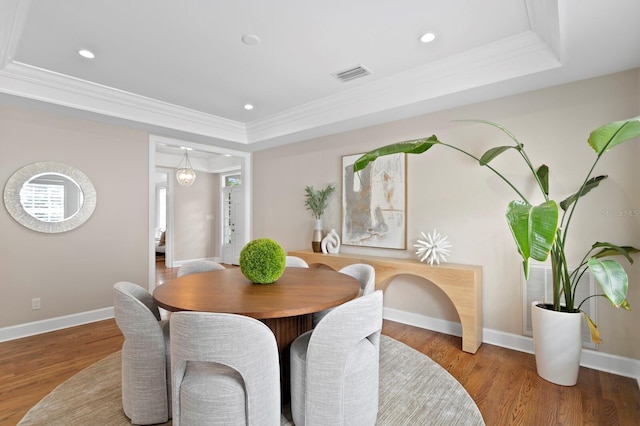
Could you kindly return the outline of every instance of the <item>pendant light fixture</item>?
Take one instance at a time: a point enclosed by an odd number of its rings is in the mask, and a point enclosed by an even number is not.
[[[176,178],[179,184],[186,187],[191,186],[194,182],[196,178],[196,174],[189,160],[188,156],[188,152],[189,148],[182,148],[185,150],[183,158],[179,164],[176,170]]]

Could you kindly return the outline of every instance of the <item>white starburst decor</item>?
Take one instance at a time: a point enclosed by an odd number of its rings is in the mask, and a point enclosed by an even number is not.
[[[418,239],[416,244],[413,245],[417,248],[416,256],[417,255],[422,263],[427,260],[431,266],[435,262],[440,265],[440,261],[446,262],[446,258],[450,253],[451,243],[448,241],[446,236],[442,236],[434,229],[433,233],[424,234],[424,232],[421,232],[422,239]]]

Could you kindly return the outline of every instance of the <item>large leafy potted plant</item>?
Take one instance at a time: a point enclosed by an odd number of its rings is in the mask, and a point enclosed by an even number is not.
[[[578,282],[588,268],[604,293],[591,295],[587,298],[602,296],[607,298],[613,306],[627,310],[631,309],[626,299],[628,284],[628,277],[622,265],[611,256],[622,256],[633,264],[631,254],[639,251],[635,247],[618,245],[607,242],[596,242],[587,251],[579,265],[574,269],[569,268],[565,251],[571,220],[580,199],[598,186],[607,176],[591,176],[601,157],[611,148],[640,135],[640,117],[608,123],[592,131],[587,141],[597,156],[578,190],[559,203],[549,198],[549,168],[544,164],[535,168],[521,143],[505,128],[495,123],[482,120],[470,120],[494,126],[505,134],[512,141],[512,145],[493,147],[478,157],[458,147],[441,141],[434,135],[427,138],[401,142],[379,148],[364,154],[353,164],[355,172],[363,169],[378,157],[398,153],[421,154],[436,146],[448,147],[474,159],[494,173],[518,195],[519,199],[508,203],[506,218],[518,250],[523,259],[524,276],[528,279],[530,259],[544,261],[550,256],[553,281],[553,304],[536,304],[537,307],[549,312],[567,314],[578,313],[578,335],[580,331],[580,317],[581,307],[585,300],[575,300]],[[543,202],[535,205],[508,179],[489,164],[498,156],[508,152],[514,152],[520,156],[539,189]],[[559,337],[561,347],[548,349],[548,344],[553,338],[546,336],[536,336],[536,327],[534,322],[534,342],[540,340],[546,344],[534,343],[539,375],[555,383],[555,378],[540,365],[539,348],[544,347],[550,354],[553,364],[563,358],[567,350],[565,337]],[[582,312],[590,329],[592,341],[597,343],[601,342],[597,326],[587,314]],[[577,358],[572,360],[576,380],[579,366],[580,345]],[[576,384],[561,378],[560,384]],[[559,330],[557,326],[551,326],[555,333]]]

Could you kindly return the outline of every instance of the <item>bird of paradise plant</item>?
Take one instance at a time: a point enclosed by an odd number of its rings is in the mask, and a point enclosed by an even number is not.
[[[592,176],[595,167],[603,155],[613,147],[640,135],[640,116],[634,118],[608,123],[591,132],[587,142],[597,155],[582,184],[577,191],[559,203],[549,198],[549,168],[544,164],[535,169],[523,146],[509,130],[493,122],[482,120],[463,120],[487,124],[501,130],[514,144],[490,148],[480,158],[456,146],[440,141],[435,134],[427,138],[405,141],[378,148],[363,155],[354,163],[354,172],[359,172],[378,157],[400,153],[421,154],[436,146],[451,148],[473,159],[493,172],[513,190],[521,199],[509,202],[506,215],[507,221],[519,253],[522,257],[524,275],[528,279],[530,259],[544,261],[550,256],[553,281],[553,311],[582,312],[590,328],[592,341],[597,344],[601,342],[596,324],[580,307],[590,297],[606,297],[615,307],[630,310],[627,300],[628,276],[621,264],[616,259],[604,259],[613,256],[622,256],[633,264],[631,254],[639,251],[636,247],[616,245],[608,242],[595,242],[573,272],[568,266],[565,250],[571,220],[580,199],[598,186],[608,175]],[[540,205],[533,205],[518,188],[489,163],[498,156],[513,150],[521,157],[536,183],[544,200]],[[578,282],[588,268],[604,293],[591,295],[578,303],[575,299]]]

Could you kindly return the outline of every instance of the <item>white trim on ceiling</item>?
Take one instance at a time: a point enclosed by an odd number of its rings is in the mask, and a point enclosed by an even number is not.
[[[4,68],[5,65],[11,61],[26,19],[26,16],[30,0],[21,2],[18,0],[8,0],[0,2],[0,68]]]
[[[557,57],[562,61],[564,54],[562,47],[560,31],[560,13],[558,0],[525,0],[530,25],[532,30],[537,33],[544,42],[548,44]]]
[[[497,42],[380,80],[348,90],[327,98],[318,100],[267,118],[248,123],[247,128],[248,143],[255,143],[320,126],[404,107],[411,104],[437,99],[447,95],[530,74],[544,71],[562,66],[550,47],[535,33],[530,31]]]
[[[0,73],[0,91],[5,93],[115,117],[173,129],[222,139],[240,143],[246,143],[246,132],[244,124],[138,95],[78,79],[16,62],[10,62]]]
[[[356,124],[361,126],[379,123],[379,113],[389,111],[397,119],[410,111],[414,114],[426,103],[438,103],[445,96],[503,81],[560,67],[560,32],[557,0],[525,0],[532,30],[472,50],[328,97],[246,124],[167,103],[12,61],[11,56],[16,47],[30,1],[9,0],[0,7],[0,11],[5,11],[4,30],[0,29],[0,45],[6,53],[0,57],[0,92],[8,94],[136,122],[237,143],[240,149],[267,143],[278,145],[304,134],[306,138],[329,134],[337,128],[345,129]]]
[[[221,155],[214,158],[197,158],[190,154],[190,161],[194,170],[210,173],[223,173],[241,169],[241,161],[239,157],[235,156],[228,157]],[[156,166],[165,167],[175,169],[182,160],[183,158],[183,154],[173,154],[156,152]]]

